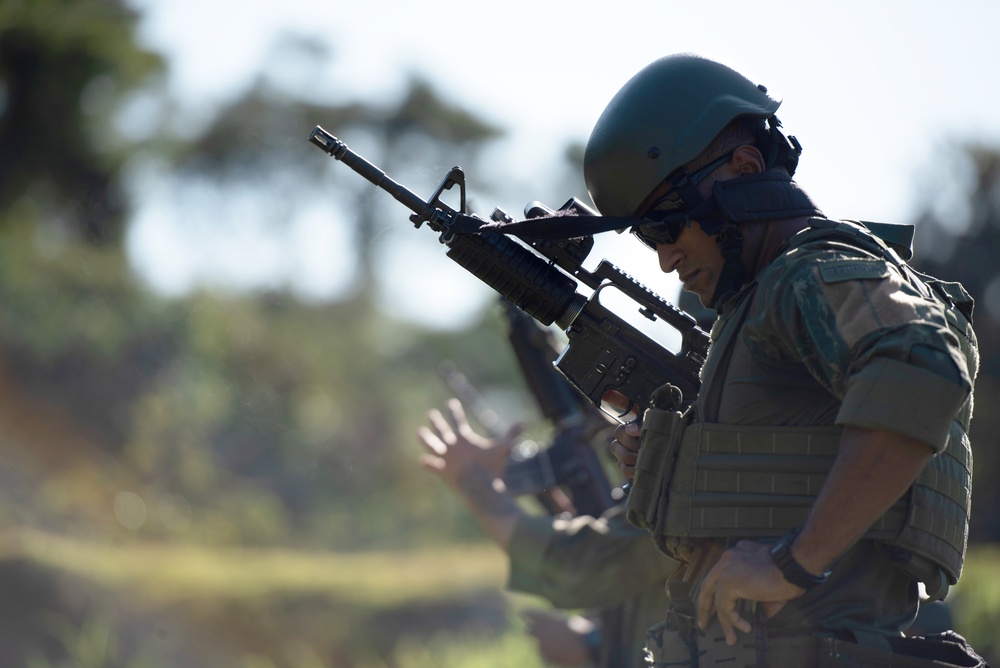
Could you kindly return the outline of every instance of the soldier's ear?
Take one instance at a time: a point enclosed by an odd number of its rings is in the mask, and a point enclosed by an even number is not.
[[[741,175],[759,173],[764,171],[765,161],[760,151],[755,147],[751,145],[743,145],[736,148],[733,152],[730,163],[733,169]]]

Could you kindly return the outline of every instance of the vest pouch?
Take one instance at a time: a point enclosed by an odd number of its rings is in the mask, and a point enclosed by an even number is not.
[[[672,409],[652,407],[646,410],[643,417],[643,428],[633,481],[627,498],[626,515],[630,523],[637,527],[653,532],[665,514],[665,506],[676,453],[683,435],[688,413]]]

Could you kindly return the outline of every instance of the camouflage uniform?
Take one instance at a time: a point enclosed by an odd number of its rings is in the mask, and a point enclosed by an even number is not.
[[[967,362],[940,306],[924,298],[886,261],[849,246],[819,242],[781,256],[758,276],[752,300],[726,372],[718,413],[713,419],[724,424],[788,426],[847,425],[900,432],[926,442],[937,454],[945,447],[951,422],[970,393],[971,383]],[[835,628],[856,623],[896,631],[908,624],[916,613],[917,585],[874,549],[871,541],[862,541],[843,556],[828,583],[787,604],[773,621],[773,625]],[[716,360],[707,362],[704,386],[712,384]],[[698,410],[705,414],[707,397],[699,397]],[[728,319],[725,313],[719,327],[723,329]]]
[[[663,619],[667,605],[663,587],[665,580],[677,569],[677,562],[654,549],[647,532],[633,527],[625,520],[622,506],[607,510],[600,518],[581,516],[566,520],[535,516],[519,523],[509,545],[510,569],[508,587],[512,590],[538,595],[562,609],[597,608],[601,610],[602,633],[601,666],[616,668],[641,665],[647,628]]]
[[[720,424],[735,435],[733,453],[739,452],[739,434],[764,428],[780,435],[804,428],[821,435],[826,427],[833,447],[823,454],[835,457],[838,429],[844,425],[898,432],[926,442],[942,460],[944,450],[971,471],[971,455],[964,434],[971,416],[971,390],[978,362],[974,335],[969,327],[962,342],[949,327],[945,308],[907,280],[900,268],[878,255],[821,235],[780,255],[725,303],[712,333],[713,346],[703,371],[703,383],[687,433]],[[865,538],[838,559],[827,582],[790,601],[771,620],[755,619],[773,637],[851,637],[863,644],[886,649],[914,619],[918,606],[917,582],[896,563],[878,541]],[[726,548],[742,538],[773,541],[761,524],[741,535],[741,529],[757,520],[737,500],[732,507],[697,508],[690,499],[714,484],[720,490],[730,483],[710,483],[711,472],[693,474],[686,490],[676,471],[706,452],[703,442],[686,455],[682,444],[663,509],[673,517],[660,519],[658,544],[679,556],[693,544],[685,540],[699,535]],[[661,626],[651,642],[667,644],[657,655],[660,665],[691,665],[681,636],[666,634]],[[726,665],[784,665],[771,656],[760,656],[760,642],[741,635],[742,658]],[[696,647],[722,646],[717,620]],[[957,502],[968,507],[968,471],[961,471]],[[964,552],[966,524],[954,542],[958,572]],[[744,474],[730,491],[742,492],[761,478]],[[823,478],[800,476],[815,495]],[[801,514],[790,526],[801,525],[809,510],[793,509]],[[690,600],[676,600],[677,605],[690,615]],[[799,644],[794,651],[814,651],[814,645]],[[715,665],[703,653],[700,665]],[[724,648],[717,660],[731,661]],[[775,507],[770,512],[794,512]],[[689,588],[696,597],[696,581]]]

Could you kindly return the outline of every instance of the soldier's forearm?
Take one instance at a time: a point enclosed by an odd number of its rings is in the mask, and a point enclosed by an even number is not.
[[[506,551],[517,523],[526,513],[518,504],[515,498],[506,490],[501,480],[482,468],[474,468],[461,478],[458,488],[459,494],[467,506],[472,512],[483,529],[500,547]]]
[[[828,568],[837,558],[851,547],[879,516],[906,492],[933,454],[930,448],[917,439],[894,432],[847,427],[844,431],[836,461],[804,527],[792,546],[793,557],[807,570],[818,575]]]

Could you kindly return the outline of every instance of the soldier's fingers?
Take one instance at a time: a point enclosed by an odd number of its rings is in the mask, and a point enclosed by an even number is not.
[[[417,429],[417,435],[419,439],[429,451],[436,455],[443,455],[447,452],[447,447],[436,434],[426,427],[422,426]]]
[[[633,450],[619,440],[616,439],[611,442],[610,447],[611,452],[619,461],[623,461],[629,464],[634,464],[637,459],[637,452]]]
[[[634,452],[638,450],[639,446],[639,440],[633,435],[628,432],[627,425],[619,425],[615,431],[615,440],[620,443],[627,449]]]
[[[716,614],[725,637],[726,645],[733,646],[736,641],[736,635],[733,629],[734,616],[739,617],[735,610],[735,598],[730,602],[727,596],[723,595],[722,592],[717,592],[715,596],[715,602]]]
[[[620,438],[624,437],[626,433],[624,424],[618,424],[615,428],[615,437]]]
[[[485,447],[491,441],[475,431],[469,422],[465,412],[464,407],[459,400],[453,398],[446,403],[451,413],[452,422],[455,426],[455,433],[468,442],[479,447]]]
[[[715,608],[715,588],[717,578],[714,567],[706,576],[699,587],[697,601],[697,625],[702,629],[707,628],[709,619]]]
[[[462,403],[456,398],[447,400],[446,405],[451,414],[452,419],[458,431],[469,428],[469,424]]]
[[[454,442],[455,436],[452,426],[437,409],[432,409],[428,414],[428,419],[431,425],[436,431],[438,436],[442,442],[446,444]]]
[[[735,608],[732,612],[733,626],[745,634],[751,631],[752,627],[749,621],[743,618]]]
[[[424,468],[435,473],[440,473],[446,468],[446,464],[441,458],[426,454],[420,456],[419,461],[423,468]]]
[[[733,646],[737,641],[736,629],[748,634],[751,629],[749,622],[741,617],[737,609],[738,598],[732,590],[720,591],[716,592],[715,601],[718,617],[728,645]]]

